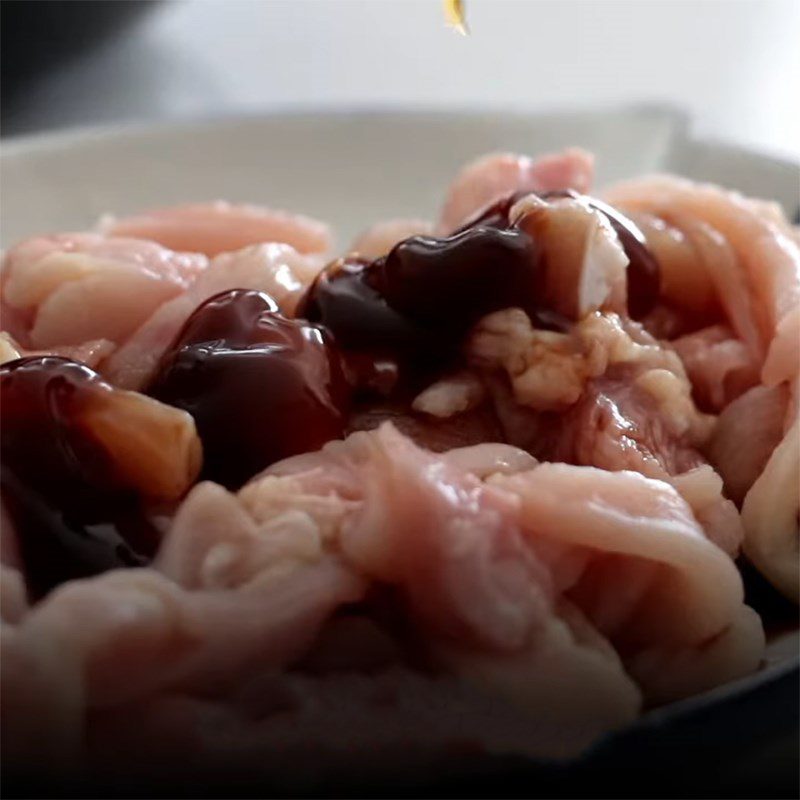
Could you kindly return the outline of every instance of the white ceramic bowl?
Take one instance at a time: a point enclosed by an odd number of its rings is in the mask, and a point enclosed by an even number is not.
[[[570,145],[581,145],[597,154],[598,183],[663,169],[722,183],[750,194],[780,200],[793,214],[800,172],[795,165],[731,147],[696,141],[688,137],[685,117],[667,108],[634,108],[619,111],[516,116],[512,114],[381,112],[300,113],[159,126],[89,130],[32,136],[4,142],[0,156],[2,195],[1,233],[3,245],[38,232],[87,228],[104,212],[123,213],[181,201],[219,199],[255,202],[304,212],[332,222],[342,243],[371,222],[388,217],[433,215],[449,180],[464,161],[491,150],[510,150],[533,154]]]

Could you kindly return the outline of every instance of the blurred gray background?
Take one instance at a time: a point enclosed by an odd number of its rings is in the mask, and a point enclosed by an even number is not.
[[[72,3],[67,21],[43,22],[43,3],[3,0],[3,132],[5,136],[74,126],[275,111],[290,108],[408,106],[423,108],[481,108],[526,110],[592,108],[644,102],[682,107],[692,116],[696,134],[800,158],[800,0],[465,0],[471,35],[465,38],[445,27],[441,0],[181,0]],[[25,41],[11,6],[26,6],[46,29],[41,42]],[[90,17],[103,5],[122,19],[115,31],[82,19],[88,5]]]

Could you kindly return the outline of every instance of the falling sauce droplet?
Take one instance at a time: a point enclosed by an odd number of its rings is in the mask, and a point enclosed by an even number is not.
[[[470,33],[466,23],[463,0],[444,0],[444,12],[447,25],[466,37]]]

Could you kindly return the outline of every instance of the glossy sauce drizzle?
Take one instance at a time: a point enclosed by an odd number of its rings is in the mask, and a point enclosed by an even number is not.
[[[401,384],[415,383],[457,358],[464,335],[484,315],[509,306],[521,307],[542,325],[550,327],[547,311],[539,303],[538,271],[540,254],[531,235],[517,227],[479,224],[443,238],[415,236],[398,243],[386,256],[371,262],[354,258],[339,259],[321,273],[308,291],[296,313],[330,328],[339,344],[348,352],[348,362],[368,363],[370,353],[378,363],[394,363],[401,374]]]
[[[155,549],[159,537],[141,513],[139,496],[119,472],[109,454],[86,427],[86,412],[91,404],[105,401],[105,396],[115,390],[84,364],[57,357],[32,357],[9,362],[0,367],[0,417],[2,421],[2,495],[17,535],[30,593],[38,597],[65,580],[95,574],[114,567],[143,565]]]
[[[153,382],[146,390],[152,397],[191,413],[204,446],[203,476],[234,489],[275,461],[299,453],[314,450],[343,434],[350,394],[340,366],[338,354],[328,334],[317,326],[281,317],[274,302],[267,294],[246,290],[232,290],[211,298],[196,310],[162,358]]]
[[[541,299],[544,256],[534,236],[510,220],[511,207],[528,192],[516,192],[489,205],[448,237],[414,236],[400,242],[385,256],[372,262],[354,257],[337,260],[319,275],[298,308],[299,315],[329,328],[345,351],[361,388],[379,383],[369,365],[381,364],[386,375],[389,363],[402,378],[393,385],[424,382],[423,377],[456,359],[465,333],[484,315],[508,307],[521,307],[540,328],[567,329],[569,322],[548,309]],[[628,271],[630,312],[637,319],[652,309],[658,299],[658,265],[644,244],[644,237],[630,220],[601,202],[570,191],[552,193],[544,197],[574,197],[604,214],[616,231],[630,261]]]

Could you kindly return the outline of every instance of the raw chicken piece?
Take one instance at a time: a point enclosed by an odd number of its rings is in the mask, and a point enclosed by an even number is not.
[[[125,340],[159,305],[184,291],[207,266],[207,258],[198,254],[173,252],[154,243],[126,238],[107,238],[96,234],[78,233],[32,239],[17,245],[6,254],[2,269],[2,296],[4,304],[20,312],[16,326],[8,327],[9,332],[23,347],[40,350],[104,339],[118,344]],[[25,319],[22,328],[18,327],[21,319]]]
[[[106,218],[100,222],[100,229],[108,235],[152,240],[172,249],[205,253],[208,257],[258,244],[275,242],[288,244],[301,253],[308,254],[328,252],[332,246],[331,234],[327,225],[312,218],[257,206],[218,201],[210,203],[195,203],[154,210],[122,219]]]
[[[668,415],[663,413],[654,394],[635,382],[629,369],[621,367],[591,381],[577,403],[557,421],[558,427],[554,429],[555,437],[545,452],[549,460],[597,467],[607,470],[634,470],[649,477],[665,480],[703,463],[700,453],[692,446],[691,439],[680,434]],[[678,412],[679,424],[683,425],[687,418]]]
[[[288,245],[273,243],[249,247],[233,253],[225,253],[215,258],[200,278],[184,293],[158,308],[113,355],[104,366],[103,372],[120,387],[138,389],[147,383],[160,358],[191,314],[201,303],[217,294],[233,289],[249,289],[266,292],[280,305],[282,311],[290,317],[300,296],[322,266],[322,262],[311,256],[303,256]]]
[[[343,443],[330,443],[319,453],[300,456],[275,465],[240,491],[239,498],[245,509],[263,524],[303,513],[314,519],[328,547],[334,547],[364,576],[400,587],[416,625],[442,659],[442,666],[494,693],[512,694],[516,702],[527,705],[546,725],[572,732],[571,750],[583,747],[597,733],[634,713],[636,693],[621,674],[615,654],[597,637],[587,636],[579,614],[566,603],[554,605],[552,581],[536,553],[520,536],[514,497],[481,483],[474,475],[457,471],[443,459],[421,450],[386,424],[376,432],[356,434]],[[521,685],[524,670],[537,679]]]
[[[77,345],[52,346],[45,350],[27,350],[20,345],[8,334],[0,331],[0,364],[22,357],[48,355],[59,356],[83,363],[92,368],[96,368],[99,363],[109,357],[115,348],[114,343],[106,339],[93,340]]]
[[[32,638],[26,636],[26,622],[11,626],[4,621],[0,627],[0,648],[3,662],[0,674],[0,732],[2,736],[4,764],[14,769],[36,770],[54,777],[57,770],[73,768],[80,758],[80,744],[84,731],[81,684],[72,661],[64,651],[64,644],[70,641],[72,631],[54,631]]]
[[[492,154],[484,156],[469,164],[461,170],[449,188],[437,229],[438,234],[446,234],[452,232],[477,212],[503,196],[522,191],[539,192],[567,189],[573,189],[582,194],[589,192],[594,174],[594,160],[592,155],[578,148],[571,148],[558,153],[544,156],[534,160],[528,157],[509,153]]]
[[[473,365],[482,369],[503,369],[510,379],[515,399],[523,406],[537,410],[565,410],[577,402],[593,378],[598,378],[611,369],[627,365],[631,368],[630,378],[638,378],[642,387],[665,406],[664,410],[674,422],[679,433],[690,430],[701,439],[708,426],[688,399],[689,385],[679,358],[668,348],[663,347],[636,323],[627,321],[615,314],[594,313],[585,317],[566,334],[535,329],[526,314],[519,309],[508,309],[486,316],[476,327],[466,346],[467,357]],[[645,378],[647,371],[657,371],[661,379]]]
[[[798,525],[800,510],[800,422],[796,420],[769,458],[764,469],[747,494],[742,509],[742,519],[745,531],[744,550],[747,556],[778,590],[796,602],[800,601],[800,532]]]
[[[654,215],[640,212],[632,214],[631,218],[645,236],[648,247],[658,259],[660,274],[660,297],[669,303],[705,317],[718,311],[716,288],[697,246],[686,232]]]
[[[710,465],[704,464],[672,477],[670,482],[688,504],[709,539],[717,545],[732,558],[737,558],[744,536],[743,527],[739,513],[733,502],[723,496],[723,481]]]
[[[725,651],[728,632],[751,614],[742,604],[742,582],[730,558],[706,538],[687,504],[671,486],[630,473],[545,463],[526,472],[495,476],[483,485],[447,469],[439,458],[418,450],[387,426],[375,432],[328,445],[318,454],[309,454],[277,464],[238,493],[242,503],[257,520],[274,519],[301,510],[318,520],[327,542],[337,542],[345,558],[367,574],[402,586],[416,615],[436,642],[445,631],[457,649],[472,641],[478,650],[514,653],[543,641],[526,620],[532,615],[570,613],[550,603],[562,596],[586,615],[631,658],[643,658],[648,650],[697,651],[690,674],[673,674],[674,692],[698,691],[716,683],[702,661],[703,646],[716,636]],[[714,661],[724,681],[756,668],[764,639],[752,626],[744,647],[731,635],[728,660]],[[520,668],[512,657],[485,665],[498,670]],[[656,695],[662,697],[670,678],[659,676]],[[641,678],[646,688],[654,677],[644,672]],[[515,538],[521,530],[528,548]],[[574,626],[571,635],[582,638]]]
[[[706,262],[720,270],[714,280],[735,332],[752,347],[753,339],[743,321],[752,320],[758,332],[758,361],[766,354],[761,377],[767,386],[793,385],[800,371],[800,245],[785,219],[776,208],[709,185],[666,176],[656,176],[623,183],[611,189],[607,197],[623,207],[668,217],[682,228],[689,219],[713,229],[718,243],[724,240],[730,252],[724,259]],[[770,457],[760,477],[754,481],[744,502],[745,552],[776,587],[789,597],[798,600],[798,471],[797,432],[793,425]],[[758,441],[744,463],[740,477],[734,481],[735,491],[741,492],[753,481],[752,468],[764,457],[765,443]],[[723,440],[732,434],[722,432],[716,449],[731,448]],[[731,460],[719,451],[716,457],[729,464]],[[765,431],[763,435],[771,438],[775,432]]]
[[[4,647],[3,695],[9,730],[31,735],[17,740],[17,755],[47,759],[49,753],[40,750],[37,742],[57,738],[56,754],[72,757],[83,748],[87,711],[141,702],[156,692],[170,688],[217,692],[238,682],[250,669],[280,669],[308,645],[334,606],[358,599],[364,584],[332,558],[317,553],[305,563],[277,560],[272,549],[269,563],[248,561],[238,578],[229,570],[231,581],[223,586],[201,584],[197,589],[185,589],[152,569],[113,571],[92,579],[71,582],[58,589],[27,614]],[[219,560],[221,552],[241,554],[240,548],[258,557],[258,547],[242,541],[258,535],[254,525],[232,542],[227,542],[230,519],[218,531],[224,539],[195,541],[179,516],[167,559],[180,559],[179,550],[188,549],[185,559]],[[199,502],[188,507],[210,511],[203,497],[209,486],[201,485],[196,491]],[[213,515],[202,519],[207,527],[221,520]],[[19,703],[5,703],[8,698],[22,698]],[[197,552],[205,545],[211,548],[207,553]],[[34,705],[28,700],[41,697]]]
[[[418,219],[397,219],[377,223],[357,237],[350,246],[350,251],[369,259],[376,259],[386,254],[399,242],[412,236],[433,234],[433,227],[431,223]]]
[[[718,412],[750,388],[759,383],[761,366],[755,353],[725,325],[715,325],[681,337],[672,341],[673,346],[680,356],[694,389],[694,396],[704,408]]]
[[[517,201],[511,209],[509,216],[521,228],[530,233],[543,252],[542,299],[548,308],[570,319],[578,320],[599,308],[624,313],[626,308],[628,258],[607,216],[580,199],[566,198],[544,201],[532,194]]]
[[[788,404],[788,390],[785,384],[773,387],[757,386],[746,392],[727,406],[719,416],[706,449],[709,458],[724,480],[727,495],[740,505],[753,483],[761,473],[774,450],[781,441]]]
[[[442,459],[449,465],[460,471],[468,472],[482,479],[494,474],[511,474],[531,469],[538,463],[535,458],[528,453],[513,446],[496,443],[485,443],[467,447],[455,448],[441,455]]]
[[[531,472],[494,478],[492,484],[517,495],[521,501],[521,521],[527,533],[574,549],[572,559],[581,566],[565,571],[566,556],[555,548],[560,561],[561,590],[621,652],[650,701],[662,702],[705,689],[752,672],[758,666],[765,642],[759,619],[743,602],[742,582],[732,560],[720,549],[707,540],[682,497],[667,484],[627,472],[616,472],[544,463]],[[674,665],[667,672],[661,668],[665,659]]]
[[[778,326],[788,313],[795,313],[800,301],[800,247],[786,232],[785,226],[777,225],[755,205],[737,193],[671,176],[655,176],[619,183],[606,192],[607,201],[626,209],[647,212],[672,219],[680,228],[682,220],[688,219],[706,227],[706,235],[718,239],[723,236],[735,257],[724,266],[716,261],[719,272],[713,279],[734,328],[750,344],[750,339],[741,328],[740,322],[751,315],[742,302],[748,293],[755,301],[755,322],[758,327],[762,348],[773,340]],[[726,282],[731,288],[727,296],[722,293]],[[715,261],[708,259],[705,266],[711,269]]]
[[[654,369],[642,373],[634,381],[628,367],[622,367],[590,382],[578,403],[557,420],[550,420],[536,454],[548,460],[597,467],[609,471],[634,470],[645,476],[669,482],[681,493],[692,508],[707,537],[731,556],[737,555],[743,538],[743,531],[734,504],[724,496],[722,481],[712,474],[698,448],[709,438],[711,420],[698,413],[691,400],[688,385],[668,370]]]

